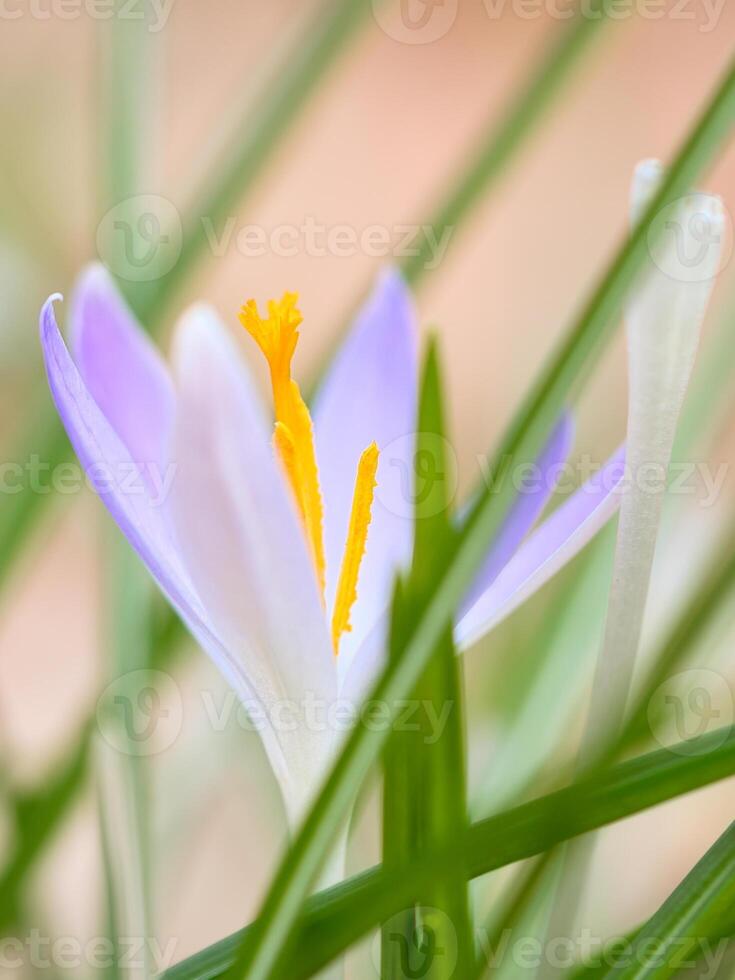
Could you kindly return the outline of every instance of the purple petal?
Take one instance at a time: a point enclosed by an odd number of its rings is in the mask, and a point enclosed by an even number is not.
[[[64,426],[81,463],[105,505],[164,593],[198,641],[213,658],[243,699],[258,700],[258,695],[238,664],[215,635],[185,570],[178,549],[170,534],[166,507],[153,501],[146,483],[130,484],[130,475],[138,472],[136,463],[88,390],[64,343],[55,320],[53,304],[60,297],[57,293],[44,303],[40,318],[41,341],[51,393]],[[270,758],[277,772],[286,772],[286,766],[280,746],[270,730],[265,728],[262,733]]]
[[[620,502],[620,494],[616,492],[624,473],[625,450],[622,446],[599,472],[553,513],[527,540],[492,584],[458,623],[455,630],[456,643],[462,648],[468,647],[501,621],[543,585],[579,552],[616,512]]]
[[[526,478],[481,568],[461,607],[460,618],[471,608],[494,581],[516,552],[524,539],[542,513],[558,480],[559,469],[566,461],[574,440],[574,422],[570,413],[564,413],[536,462],[533,474]]]
[[[331,609],[347,534],[357,465],[362,451],[374,440],[381,451],[373,511],[358,588],[358,600],[352,613],[353,631],[343,637],[339,658],[349,658],[388,603],[395,572],[410,559],[412,536],[411,496],[401,483],[412,472],[417,392],[417,325],[411,296],[399,273],[389,269],[383,273],[336,356],[314,404],[315,435],[325,508],[325,547],[327,563],[327,605]]]
[[[120,295],[111,277],[100,264],[88,268],[81,277],[73,297],[71,316],[71,343],[75,361],[85,385],[106,418],[143,472],[157,466],[157,475],[165,467],[175,408],[173,385],[167,368],[157,349],[140,327]]]

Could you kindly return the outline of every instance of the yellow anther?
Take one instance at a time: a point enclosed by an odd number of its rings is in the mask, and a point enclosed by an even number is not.
[[[315,452],[312,421],[297,384],[291,377],[291,363],[299,338],[298,328],[303,319],[296,305],[298,298],[295,293],[285,293],[281,301],[269,301],[267,319],[261,318],[255,300],[249,300],[241,309],[240,320],[261,349],[269,365],[274,401],[276,424],[274,435],[274,443],[290,483],[301,514],[316,570],[318,584],[323,598],[325,585],[325,560],[323,536],[323,507]]]
[[[346,632],[351,631],[350,616],[351,610],[357,597],[357,585],[360,567],[365,550],[368,528],[370,523],[379,454],[377,445],[373,442],[362,454],[358,466],[352,505],[348,535],[344,551],[333,611],[331,631],[335,656],[338,652],[340,638]]]

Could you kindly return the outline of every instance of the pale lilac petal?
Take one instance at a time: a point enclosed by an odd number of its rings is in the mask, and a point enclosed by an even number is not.
[[[89,267],[80,278],[72,300],[70,339],[75,362],[88,390],[144,474],[154,467],[158,476],[164,468],[172,431],[175,403],[173,385],[166,365],[155,346],[141,328],[126,305],[109,274],[100,264]]]
[[[131,488],[129,475],[135,471],[135,464],[128,449],[114,430],[87,388],[63,341],[55,320],[53,302],[61,297],[56,294],[45,303],[40,316],[41,341],[51,392],[59,414],[79,459],[105,505],[166,596],[197,640],[217,664],[243,700],[256,704],[260,698],[251,681],[215,633],[186,572],[175,542],[171,535],[165,507],[153,500],[146,485],[140,482]],[[280,744],[266,725],[260,732],[274,769],[283,782],[290,776]]]
[[[552,514],[524,543],[493,584],[458,623],[455,630],[456,643],[463,649],[471,645],[513,611],[552,577],[581,550],[615,513],[620,503],[619,485],[624,473],[625,452],[622,447],[600,471]]]
[[[325,507],[325,540],[328,608],[334,596],[348,528],[357,465],[362,451],[375,440],[381,453],[377,476],[378,485],[352,620],[353,631],[343,637],[339,655],[348,660],[388,603],[396,570],[409,561],[412,541],[411,482],[417,394],[417,334],[416,317],[409,291],[398,272],[390,269],[383,273],[336,356],[314,403],[315,436]]]
[[[355,706],[361,705],[387,663],[387,641],[390,610],[386,608],[364,638],[360,646],[349,660],[339,655],[338,660],[339,698]]]
[[[178,470],[172,494],[173,518],[191,576],[218,632],[271,711],[284,712],[285,719],[276,731],[291,772],[291,785],[283,790],[291,812],[300,810],[305,800],[297,794],[313,791],[330,752],[330,735],[306,719],[310,703],[322,703],[322,710],[336,695],[336,668],[314,568],[290,491],[272,448],[271,429],[238,351],[213,312],[200,307],[188,312],[176,333],[174,363],[179,394],[174,456]]]
[[[558,422],[531,473],[525,474],[524,485],[519,489],[517,498],[493,542],[488,554],[460,610],[460,619],[471,608],[494,581],[516,552],[524,539],[542,513],[555,487],[561,468],[567,459],[574,441],[574,420],[566,411]]]

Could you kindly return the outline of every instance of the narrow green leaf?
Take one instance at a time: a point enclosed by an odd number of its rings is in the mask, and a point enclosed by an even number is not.
[[[108,918],[115,947],[121,951],[120,941],[129,936],[152,937],[151,852],[149,839],[150,813],[148,758],[140,753],[134,729],[141,699],[150,688],[150,616],[152,593],[151,583],[137,556],[115,526],[108,529],[110,581],[109,666],[112,680],[103,732],[94,739],[95,769],[103,860],[109,909]],[[115,956],[114,963],[120,964],[122,957]],[[144,955],[150,950],[146,942]],[[152,972],[148,963],[145,973]]]
[[[620,965],[611,968],[605,976],[610,980],[663,980],[678,973],[692,957],[707,951],[704,947],[715,939],[722,942],[722,927],[731,925],[735,903],[735,821],[708,851],[637,935],[630,949],[622,951]]]
[[[718,730],[698,740],[698,756],[674,747],[636,758],[564,789],[473,824],[464,837],[441,854],[425,855],[410,868],[388,872],[375,867],[308,899],[287,974],[290,980],[301,980],[312,975],[376,925],[407,906],[435,876],[460,861],[469,877],[475,877],[545,852],[554,845],[735,774],[735,732]],[[257,928],[257,921],[246,929],[224,939],[167,971],[164,980],[203,980],[222,976],[231,968],[243,939]]]
[[[391,735],[385,753],[383,803],[383,866],[387,869],[409,866],[424,853],[436,850],[464,834],[467,825],[464,730],[460,667],[449,628],[439,642],[412,695],[418,720],[416,731],[396,731]],[[416,463],[423,459],[422,470],[436,475],[426,494],[416,495],[414,555],[406,586],[397,588],[391,628],[390,656],[397,656],[410,623],[424,602],[433,576],[437,573],[454,532],[450,520],[443,397],[436,343],[430,342],[421,384],[416,443]],[[459,864],[420,895],[418,905],[406,909],[383,926],[381,975],[387,980],[404,980],[407,960],[420,959],[423,976],[436,980],[467,973],[474,958],[466,873]]]
[[[579,384],[613,330],[614,318],[647,253],[649,229],[660,210],[687,190],[730,130],[735,116],[735,62],[668,172],[661,189],[619,253],[564,342],[517,415],[491,469],[492,477],[473,509],[453,558],[447,563],[423,615],[417,621],[405,651],[389,663],[368,698],[386,705],[389,718],[395,719],[399,703],[415,686],[443,632],[447,629],[512,501],[512,481],[505,478],[517,462],[535,460],[574,385]],[[355,727],[290,850],[284,857],[264,903],[260,918],[246,939],[231,977],[258,980],[272,978],[282,949],[296,923],[301,908],[339,826],[361,784],[383,749],[386,733]]]
[[[43,851],[72,805],[76,801],[88,770],[89,750],[89,731],[86,726],[71,752],[66,754],[60,765],[54,765],[50,773],[40,784],[40,788],[31,794],[15,796],[15,838],[6,863],[0,875],[0,930],[13,925],[19,906],[22,885],[25,881],[28,868]]]
[[[520,707],[481,779],[470,811],[474,817],[511,804],[534,780],[563,742],[569,731],[573,713],[578,707],[585,683],[589,679],[603,626],[614,544],[614,530],[611,524],[600,533],[581,559],[575,576],[566,583],[552,607],[527,641],[531,649],[543,650],[543,659],[527,687]]]
[[[523,866],[517,878],[513,883],[501,914],[495,917],[488,927],[483,931],[480,948],[472,977],[476,980],[481,980],[485,975],[490,973],[491,965],[488,958],[501,946],[504,936],[516,928],[527,912],[547,871],[548,866],[554,852],[550,851]]]
[[[77,800],[84,786],[89,769],[90,744],[97,729],[96,714],[92,714],[81,728],[71,747],[54,766],[52,775],[39,781],[39,788],[33,792],[16,797],[18,840],[0,873],[0,929],[8,924],[19,904],[22,889],[31,868],[43,853],[46,846],[61,826],[71,807]],[[162,671],[167,670],[175,658],[181,636],[179,621],[166,615],[153,633],[154,641],[151,668]]]

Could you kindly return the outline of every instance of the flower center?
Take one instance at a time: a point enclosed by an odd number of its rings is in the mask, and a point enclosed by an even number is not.
[[[298,295],[286,292],[280,301],[269,300],[267,318],[261,318],[255,300],[248,300],[240,311],[240,321],[256,342],[268,362],[273,394],[275,421],[273,441],[293,494],[313,561],[320,593],[324,604],[326,572],[323,527],[323,504],[315,449],[312,419],[297,383],[291,378],[291,364],[298,341],[302,317],[297,307]],[[374,442],[362,452],[358,465],[349,526],[332,613],[331,632],[335,656],[338,652],[341,635],[351,630],[350,613],[357,597],[357,584],[370,522],[379,452]]]

